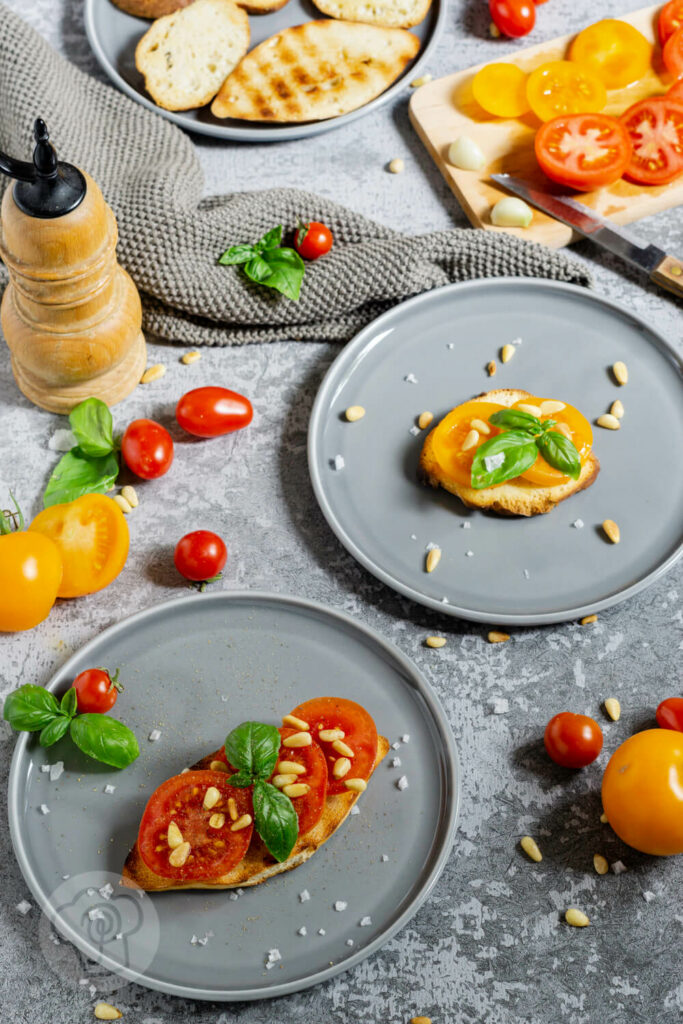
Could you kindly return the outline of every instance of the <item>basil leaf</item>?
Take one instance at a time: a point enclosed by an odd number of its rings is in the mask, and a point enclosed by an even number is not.
[[[541,435],[537,440],[538,447],[543,457],[550,465],[576,481],[579,477],[581,472],[580,455],[573,442],[564,435],[556,431],[550,431]]]
[[[471,474],[471,486],[477,490],[512,479],[533,465],[538,455],[538,449],[534,440],[527,432],[510,430],[502,433],[481,445],[477,450],[472,463]],[[484,460],[503,455],[502,462],[499,457],[495,461],[500,464],[488,469]]]
[[[106,404],[97,398],[91,397],[82,402],[71,411],[69,418],[71,428],[76,437],[77,444],[83,454],[92,457],[100,457],[109,454],[114,449],[113,434],[113,422],[111,414]]]
[[[239,772],[228,777],[228,784],[237,788],[247,788],[253,784],[253,779],[251,775],[245,774]]]
[[[268,251],[265,255],[271,271],[270,276],[261,283],[280,292],[291,300],[297,301],[299,297],[301,284],[305,273],[305,266],[300,256],[292,248],[280,248],[275,250]]]
[[[258,250],[270,250],[276,248],[281,245],[283,229],[282,225],[278,225],[270,230],[261,238],[257,244]]]
[[[223,265],[233,265],[245,263],[258,255],[256,248],[253,245],[243,244],[231,247],[222,254],[217,263]]]
[[[225,749],[228,760],[238,771],[238,775],[251,777],[267,778],[272,774],[277,761],[280,745],[280,734],[275,726],[257,722],[245,722],[233,730],[225,739]]]
[[[54,470],[46,488],[43,500],[44,507],[69,502],[85,494],[92,493],[104,493],[110,489],[115,482],[119,471],[118,457],[112,452],[99,458],[90,457],[83,453],[78,446],[62,456]]]
[[[257,256],[246,264],[244,269],[247,277],[251,280],[257,283],[265,283],[272,273],[270,265],[263,257]]]
[[[117,768],[125,768],[139,756],[139,747],[135,736],[129,728],[122,723],[103,714],[89,713],[72,718],[70,722],[70,735],[75,744],[87,755],[99,761]]]
[[[51,722],[59,713],[57,700],[51,692],[39,686],[32,684],[25,684],[8,695],[4,702],[3,717],[16,731],[38,731]]]
[[[77,692],[73,686],[68,689],[62,698],[60,704],[60,710],[61,714],[71,718],[75,715],[77,708]]]
[[[290,799],[272,785],[263,781],[258,781],[254,787],[253,800],[255,827],[272,856],[279,862],[285,861],[289,856],[297,840],[298,834],[298,817]]]
[[[39,742],[42,747],[49,747],[61,739],[69,729],[70,719],[64,715],[60,715],[44,726],[39,735]]]
[[[542,425],[541,420],[532,415],[521,410],[513,409],[502,409],[492,414],[489,418],[489,422],[498,427],[515,430],[525,430],[534,433],[541,431]]]

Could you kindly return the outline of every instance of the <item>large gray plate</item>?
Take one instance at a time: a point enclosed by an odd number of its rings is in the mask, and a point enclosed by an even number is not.
[[[388,101],[404,88],[409,80],[416,76],[434,49],[445,20],[446,0],[433,0],[429,13],[422,23],[410,30],[421,40],[421,47],[416,58],[384,93],[359,109],[329,120],[299,124],[278,124],[214,118],[208,106],[180,113],[169,112],[156,105],[145,91],[142,77],[135,67],[135,50],[137,43],[152,22],[126,15],[109,0],[85,0],[85,27],[90,44],[97,59],[106,74],[128,96],[188,130],[223,139],[253,142],[283,141],[316,135],[354,120]],[[281,10],[265,15],[250,15],[251,48],[277,32],[286,28],[324,17],[310,0],[289,0]]]
[[[583,288],[530,279],[492,279],[447,286],[402,303],[366,327],[337,357],[319,390],[309,427],[309,465],[316,496],[332,530],[358,561],[391,587],[428,607],[475,621],[512,625],[531,625],[565,620],[604,609],[641,591],[672,566],[683,550],[683,475],[679,469],[683,437],[683,391],[680,360],[668,342],[639,317]],[[618,396],[626,407],[621,431],[594,429],[594,449],[603,468],[595,484],[543,517],[507,519],[467,509],[455,496],[418,485],[416,473],[423,437],[408,433],[420,411],[432,410],[437,420],[456,404],[493,387],[519,388],[574,404],[593,422]],[[606,542],[599,525],[608,517],[620,524],[622,540],[617,547]],[[426,547],[432,541],[444,551],[439,567],[428,576],[424,570]],[[625,360],[630,373],[628,386],[617,388],[608,370],[615,360]],[[354,403],[366,407],[366,417],[352,425],[343,420],[343,410]],[[522,337],[511,362],[500,364],[500,346]],[[498,360],[498,374],[491,380],[484,369],[491,358]],[[346,462],[337,472],[330,463],[340,453]],[[582,530],[571,527],[578,518],[586,524]],[[412,373],[419,383],[404,381]]]
[[[66,740],[46,751],[22,733],[12,762],[9,786],[9,818],[16,856],[32,892],[57,929],[89,957],[116,973],[161,991],[193,998],[230,1001],[275,996],[311,986],[361,962],[407,923],[430,892],[448,857],[456,825],[460,786],[456,751],[450,728],[434,695],[410,661],[375,633],[341,613],[304,600],[257,593],[224,593],[179,599],[144,611],[110,628],[71,657],[47,686],[61,693],[80,670],[95,665],[120,666],[126,688],[116,710],[140,739],[141,756],[122,773],[85,758]],[[407,732],[411,741],[400,746],[401,769],[383,761],[359,804],[360,811],[306,864],[231,901],[226,892],[177,892],[132,899],[127,889],[103,900],[97,892],[110,873],[117,874],[135,837],[144,805],[156,785],[219,746],[233,725],[248,718],[274,721],[304,699],[329,693],[345,695],[365,704],[382,733],[394,741]],[[66,772],[53,783],[39,766],[63,759]],[[266,952],[279,947],[283,958],[272,971],[263,969]],[[401,793],[395,784],[404,772],[410,787]],[[206,945],[190,944],[193,933],[201,938],[213,932]],[[346,912],[332,910],[337,899],[349,902]],[[162,730],[158,742],[147,741],[152,728]],[[312,899],[301,904],[297,894],[308,888]],[[92,922],[87,911],[101,909],[104,916]],[[365,914],[372,918],[372,926],[358,926]],[[103,793],[107,783],[117,786],[113,795]],[[296,935],[301,925],[307,926],[307,937]]]

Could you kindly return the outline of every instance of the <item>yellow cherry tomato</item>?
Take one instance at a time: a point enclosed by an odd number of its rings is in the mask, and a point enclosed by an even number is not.
[[[636,734],[622,743],[611,757],[604,774],[602,786],[602,801],[604,810],[611,827],[624,842],[643,853],[660,856],[683,853],[683,733],[666,729],[651,729]]]
[[[527,82],[527,97],[531,108],[541,121],[548,121],[558,116],[578,113],[599,112],[605,105],[607,96],[605,87],[601,81],[593,72],[570,61],[553,61],[542,65],[531,73]]]
[[[519,117],[528,112],[530,108],[526,93],[527,74],[514,64],[500,62],[489,64],[482,68],[475,76],[472,83],[472,88],[475,99],[484,110],[499,117],[509,118]]]
[[[564,402],[562,410],[542,413],[542,403],[550,400],[541,398],[533,397],[518,401],[512,408],[521,408],[525,411],[538,410],[542,423],[551,418],[557,425],[552,430],[558,430],[568,436],[578,451],[582,466],[590,453],[593,439],[591,425],[579,410]],[[554,486],[569,482],[570,478],[552,466],[539,454],[534,464],[520,476],[539,486]],[[536,411],[531,415],[539,415]]]
[[[33,533],[23,531],[0,536],[0,631],[14,631],[30,629],[45,619],[49,613],[56,599],[62,578],[62,560],[58,548],[49,538]]]
[[[615,19],[604,19],[588,27],[578,34],[571,45],[569,53],[570,61],[575,62],[598,76],[607,89],[623,88],[637,81],[644,76],[651,64],[653,46],[638,30],[628,23]]]

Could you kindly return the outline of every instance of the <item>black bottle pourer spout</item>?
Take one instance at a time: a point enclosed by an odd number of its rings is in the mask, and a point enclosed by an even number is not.
[[[85,178],[79,169],[70,164],[58,161],[56,152],[49,140],[49,134],[45,122],[40,118],[35,121],[34,130],[35,146],[32,163],[17,160],[0,152],[0,171],[16,180],[12,197],[21,211],[30,216],[38,218],[57,218],[75,209],[84,198],[87,188]]]

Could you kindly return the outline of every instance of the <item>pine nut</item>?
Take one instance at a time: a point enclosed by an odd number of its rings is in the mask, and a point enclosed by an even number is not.
[[[121,490],[121,495],[128,503],[133,508],[138,507],[139,501],[137,493],[134,487],[130,485],[125,485]]]
[[[462,444],[462,451],[466,451],[470,449],[476,445],[479,440],[479,434],[477,430],[471,429],[466,436]]]
[[[600,427],[611,430],[619,430],[621,425],[619,419],[611,413],[601,415],[597,418],[596,423]]]
[[[219,771],[227,773],[229,770],[227,764],[222,761],[214,760],[210,762],[210,771]]]
[[[248,827],[252,824],[252,818],[250,814],[245,814],[240,817],[231,825],[230,830],[231,832],[235,832],[240,831]]]
[[[606,815],[603,810],[603,812],[600,817],[600,822],[604,824],[609,824],[608,819]]]
[[[287,748],[299,748],[308,746],[312,744],[312,738],[309,732],[298,732],[293,735],[288,737],[283,740],[283,746]]]
[[[139,383],[146,384],[158,380],[166,374],[166,368],[163,364],[155,364],[148,368],[143,374]]]
[[[230,797],[228,800],[228,813],[230,818],[233,822],[237,820],[239,816],[238,814],[236,802],[234,798]]]
[[[554,413],[562,411],[565,407],[565,403],[555,400],[546,400],[541,402],[540,409],[542,415],[550,415]]]
[[[442,555],[441,549],[437,547],[429,551],[426,558],[426,572],[430,573],[434,571],[438,565]]]
[[[333,766],[333,775],[335,779],[340,779],[347,775],[351,768],[352,767],[351,762],[347,757],[341,757],[336,759]]]
[[[432,1024],[431,1018],[425,1017],[419,1016],[421,1017],[415,1017],[411,1019],[410,1024]]]
[[[354,758],[354,751],[344,742],[341,740],[335,740],[332,744],[332,748],[338,753],[344,757],[349,758]]]
[[[332,742],[346,738],[345,737],[345,733],[340,729],[328,729],[326,730],[319,730],[318,737],[324,742]]]
[[[610,408],[610,414],[616,418],[620,420],[624,415],[624,407],[621,401],[617,399],[612,404]]]
[[[510,635],[503,632],[497,631],[489,631],[487,638],[489,642],[493,644],[506,642],[510,639]]]
[[[209,827],[213,829],[219,829],[223,827],[225,823],[225,815],[222,813],[215,813],[210,816],[209,821]]]
[[[541,414],[541,410],[540,407],[527,403],[519,403],[516,407],[517,409],[535,417],[540,418]]]
[[[487,365],[487,371],[490,378],[496,374],[497,366],[495,360],[491,360]]]
[[[282,718],[283,725],[287,725],[303,731],[309,730],[309,724],[301,719],[291,714],[288,714]]]
[[[489,435],[491,431],[489,424],[478,418],[476,418],[471,421],[470,426],[481,434]]]
[[[354,778],[350,779],[346,779],[344,784],[347,789],[351,791],[361,793],[365,791],[367,787],[366,781],[360,778]]]
[[[203,804],[204,809],[209,810],[211,809],[219,803],[221,799],[221,793],[216,787],[210,786],[205,793]]]
[[[568,924],[574,927],[585,927],[590,924],[590,920],[584,912],[575,908],[569,908],[565,913],[565,919]]]
[[[441,648],[445,646],[447,642],[446,638],[437,636],[428,636],[425,640],[425,645],[430,648],[437,649]]]
[[[520,840],[520,845],[522,849],[533,862],[542,862],[542,854],[535,840],[530,836],[525,836]]]
[[[616,698],[607,698],[604,702],[605,710],[610,719],[615,722],[619,720],[621,712],[620,701]]]
[[[170,848],[174,849],[181,845],[184,840],[181,832],[175,821],[170,821],[167,832],[167,841]]]
[[[98,1002],[94,1008],[94,1015],[97,1020],[114,1020],[122,1018],[122,1013],[114,1006],[108,1003],[102,1002]]]
[[[284,786],[282,792],[290,798],[295,798],[306,795],[310,790],[310,786],[304,783],[295,783]]]
[[[569,427],[566,423],[559,423],[554,427],[552,428],[553,430],[561,433],[570,440],[572,439],[571,431]]]
[[[132,511],[132,507],[129,503],[121,494],[118,494],[113,497],[113,500],[124,514],[128,514]]]
[[[489,33],[492,38],[499,38],[501,34],[500,30],[497,25],[492,21],[489,26]]]
[[[405,165],[403,159],[399,158],[394,158],[389,162],[388,166],[388,170],[393,174],[398,174],[403,172]]]
[[[605,875],[609,869],[609,865],[607,860],[602,854],[595,854],[593,857],[593,863],[595,871],[600,875]]]
[[[620,530],[616,522],[610,519],[606,519],[602,524],[603,530],[608,538],[612,543],[617,544],[620,542]]]
[[[410,83],[411,87],[418,88],[432,81],[432,74],[427,73],[414,79]]]
[[[184,354],[181,358],[181,362],[185,365],[190,365],[200,360],[201,358],[201,353],[195,349]]]
[[[628,370],[626,364],[622,361],[618,361],[613,364],[612,369],[613,374],[618,384],[623,386],[627,384],[628,380]]]
[[[284,774],[278,774],[273,777],[272,784],[278,789],[296,782],[297,775],[293,773],[286,773]]]
[[[169,862],[172,867],[180,867],[185,864],[191,851],[191,847],[189,842],[184,841],[180,845],[173,849],[169,855]]]
[[[279,773],[300,775],[306,773],[306,770],[304,766],[296,762],[290,761],[280,761],[276,767],[276,771]]]
[[[345,417],[348,422],[355,422],[363,418],[366,412],[365,408],[359,405],[349,406],[345,411]]]
[[[430,425],[434,418],[434,414],[429,411],[425,411],[420,414],[418,421],[418,426],[421,430],[424,429]]]
[[[597,614],[594,614],[583,617],[580,621],[581,626],[585,626],[596,622],[598,618]]]
[[[509,362],[513,357],[515,353],[515,347],[511,344],[507,344],[502,347],[501,354],[501,361],[505,363]]]

